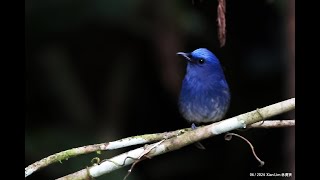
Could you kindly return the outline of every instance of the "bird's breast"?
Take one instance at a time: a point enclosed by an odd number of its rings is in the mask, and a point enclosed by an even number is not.
[[[179,107],[180,111],[184,118],[191,122],[199,123],[204,122],[212,122],[216,121],[221,120],[227,111],[229,106],[230,100],[230,95],[228,87],[218,85],[218,84],[210,86],[201,86],[194,82],[193,84],[187,83],[183,83],[180,95],[179,102]]]

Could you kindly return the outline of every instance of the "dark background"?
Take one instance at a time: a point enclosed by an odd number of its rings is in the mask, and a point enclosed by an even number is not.
[[[205,47],[213,51],[221,61],[232,93],[231,106],[226,118],[272,104],[295,96],[294,85],[294,68],[295,64],[294,43],[294,1],[276,0],[257,1],[253,0],[227,1],[226,9],[227,37],[225,47],[220,48],[217,33],[217,1],[201,0],[158,1],[142,0],[76,1],[54,0],[30,0],[25,3],[26,67],[26,89],[27,105],[25,133],[25,166],[54,153],[75,147],[115,140],[135,135],[169,131],[189,126],[180,115],[177,106],[177,102],[181,84],[185,71],[186,63],[174,54],[179,51],[189,52],[200,47]],[[202,141],[207,150],[203,151],[191,146],[138,163],[128,179],[238,179],[255,179],[248,174],[257,172],[270,173],[294,173],[295,160],[294,155],[294,128],[280,128],[278,129],[253,129],[245,131],[234,131],[249,139],[254,146],[257,154],[266,164],[262,168],[254,158],[248,145],[240,139],[235,137],[230,141],[225,141],[222,135]],[[52,165],[30,175],[27,179],[54,179],[90,166],[93,157],[109,158],[138,146],[118,150],[80,156]],[[98,179],[123,179],[129,166],[97,178]],[[294,111],[272,118],[273,119],[294,119]]]

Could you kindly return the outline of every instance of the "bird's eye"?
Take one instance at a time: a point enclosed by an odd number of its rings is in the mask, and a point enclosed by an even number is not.
[[[204,59],[200,59],[198,60],[199,64],[204,64],[205,60]]]

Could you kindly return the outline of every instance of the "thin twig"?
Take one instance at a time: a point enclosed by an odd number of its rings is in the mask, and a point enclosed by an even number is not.
[[[227,133],[225,136],[225,140],[229,140],[228,141],[232,139],[232,135],[235,136],[236,136],[242,139],[247,142],[250,146],[253,154],[258,161],[259,161],[260,165],[261,168],[265,163],[263,163],[265,162],[261,160],[256,154],[254,150],[254,146],[250,143],[251,142],[242,136],[234,133]]]
[[[144,157],[140,159],[138,159],[133,163],[131,167],[128,171],[128,172],[124,178],[122,179],[125,180],[127,179],[127,176],[128,178],[136,164],[141,161],[144,160],[145,157]]]
[[[132,171],[134,166],[139,162],[143,160],[143,158],[147,158],[146,157],[150,159],[151,158],[146,155],[147,154],[154,148],[163,142],[165,140],[162,140],[156,143],[151,145],[147,145],[145,149],[138,158],[132,165],[130,169],[129,169],[127,174],[124,178],[123,180],[127,180],[125,179],[130,175]]]

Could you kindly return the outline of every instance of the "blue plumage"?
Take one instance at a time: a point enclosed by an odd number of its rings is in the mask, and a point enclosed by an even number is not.
[[[217,57],[211,52],[205,48],[199,48],[190,53],[186,53],[180,52],[176,54],[183,56],[188,62],[186,74],[183,81],[179,99],[179,108],[180,112],[185,119],[191,123],[197,123],[195,124],[213,122],[221,120],[225,115],[229,107],[230,101],[230,93],[228,85],[226,81],[225,76],[219,61]]]

